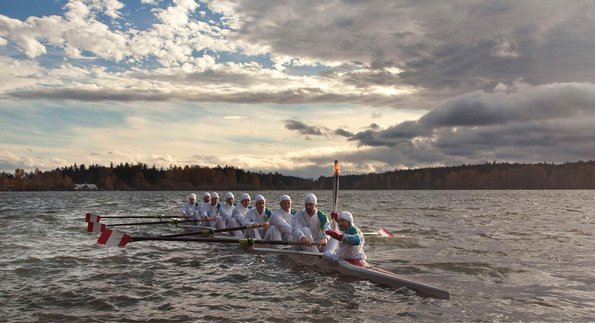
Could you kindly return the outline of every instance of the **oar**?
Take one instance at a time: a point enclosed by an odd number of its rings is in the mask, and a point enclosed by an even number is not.
[[[169,221],[147,222],[136,222],[126,223],[108,224],[104,224],[97,222],[88,222],[88,227],[87,232],[89,233],[104,232],[107,227],[129,226],[140,225],[146,225],[169,224],[173,224],[177,225],[179,223],[197,222],[202,221],[209,221],[207,220],[182,220],[178,218],[173,218]],[[198,228],[206,228],[204,227],[195,227]]]
[[[254,228],[258,228],[264,226],[264,224],[258,224],[254,225],[250,225],[230,228],[218,229],[207,228],[200,231],[186,233],[167,235],[163,235],[160,237],[180,237],[196,235],[200,235],[211,236],[215,233],[227,232],[231,231],[235,231]]]
[[[101,219],[106,218],[127,218],[136,219],[155,218],[159,219],[166,218],[177,218],[181,217],[178,215],[174,216],[162,215],[157,215],[135,216],[102,216],[89,213],[86,213],[85,222],[100,222]],[[209,220],[200,220],[203,221],[211,221]]]
[[[371,235],[376,236],[393,238],[395,237],[394,234],[389,231],[385,228],[382,228],[375,232],[366,232],[362,234],[367,235]]]
[[[128,242],[147,241],[171,241],[194,242],[205,242],[228,243],[239,243],[247,246],[257,244],[284,245],[304,245],[300,242],[268,240],[260,240],[249,238],[180,238],[163,236],[143,237],[135,237],[116,230],[106,229],[102,233],[96,243],[111,246],[119,246],[124,247]]]
[[[194,242],[204,242],[227,243],[238,243],[242,245],[266,244],[273,245],[305,245],[300,242],[287,241],[269,240],[261,240],[250,238],[227,239],[221,238],[178,238],[161,236],[151,237],[135,237],[131,236],[129,242],[146,241],[171,241]]]
[[[171,220],[167,221],[147,222],[135,222],[127,223],[107,224],[107,225],[111,227],[120,226],[144,225],[149,225],[166,224],[170,224],[185,223],[192,222],[211,221],[209,220],[182,220],[178,218],[172,218]]]

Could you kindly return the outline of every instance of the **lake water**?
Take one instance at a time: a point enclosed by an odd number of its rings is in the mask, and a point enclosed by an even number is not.
[[[0,321],[48,322],[169,321],[425,321],[595,321],[595,191],[340,191],[339,209],[352,211],[358,226],[365,232],[384,227],[395,233],[396,239],[367,237],[366,251],[371,264],[451,291],[451,299],[445,300],[421,297],[407,289],[394,289],[300,265],[280,256],[245,254],[236,246],[202,243],[156,242],[134,242],[122,249],[96,245],[97,235],[87,235],[84,213],[91,212],[103,215],[175,215],[188,192],[0,192],[0,218],[2,229],[0,244]],[[330,210],[331,190],[317,192],[320,210]],[[142,233],[176,232],[176,227],[143,226]],[[276,197],[287,192],[265,191],[269,208],[277,208]],[[301,208],[305,192],[291,191],[294,207]],[[103,223],[119,223],[120,219],[103,219]],[[138,227],[128,227],[128,231],[136,231]]]

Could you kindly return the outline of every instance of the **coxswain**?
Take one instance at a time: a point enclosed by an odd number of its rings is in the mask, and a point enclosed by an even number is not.
[[[249,209],[247,213],[245,214],[243,222],[240,224],[243,226],[260,226],[253,228],[248,228],[244,230],[244,235],[246,238],[261,239],[266,235],[266,231],[269,225],[270,215],[271,217],[272,213],[266,206],[266,200],[263,195],[257,195],[255,198],[255,207]]]
[[[296,249],[300,249],[316,251],[323,251],[329,239],[325,232],[331,229],[328,217],[324,212],[317,210],[317,197],[312,193],[307,193],[304,199],[304,209],[295,213],[292,218],[291,222],[292,234],[292,241],[303,243],[304,246],[300,247],[296,247]]]
[[[324,232],[334,239],[339,241],[338,249],[334,253],[331,249],[324,252],[323,257],[332,261],[345,260],[354,265],[365,267],[369,266],[366,261],[366,255],[363,249],[365,242],[364,236],[359,228],[356,227],[354,222],[353,215],[349,212],[343,211],[339,213],[334,212],[330,215],[337,220],[340,231],[338,230],[327,230]]]
[[[296,212],[296,210],[291,208],[292,204],[291,196],[287,195],[282,195],[279,202],[280,208],[273,211],[269,222],[270,223],[265,235],[264,240],[289,241],[291,234],[291,221],[292,217]]]

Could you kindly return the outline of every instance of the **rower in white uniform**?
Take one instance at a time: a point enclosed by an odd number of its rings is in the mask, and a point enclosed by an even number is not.
[[[270,223],[265,235],[264,240],[289,241],[291,234],[291,221],[292,217],[296,212],[296,210],[291,208],[292,202],[291,197],[287,195],[282,195],[280,198],[280,208],[273,211],[270,219]]]
[[[223,229],[228,228],[228,223],[232,218],[232,214],[235,207],[234,204],[234,195],[230,192],[226,192],[223,196],[226,202],[222,204],[219,209],[219,214],[215,221],[215,229]]]
[[[334,252],[330,250],[325,251],[323,257],[330,260],[336,261],[341,260],[345,260],[355,265],[365,267],[369,266],[366,261],[366,255],[363,249],[365,242],[364,236],[359,228],[356,227],[354,222],[353,215],[349,212],[343,211],[338,214],[336,213],[332,213],[333,218],[337,218],[338,225],[340,230],[327,230],[326,234],[339,241],[338,249]]]
[[[297,249],[317,251],[323,251],[329,239],[325,232],[326,231],[331,229],[328,217],[324,212],[317,210],[317,197],[312,193],[308,193],[304,199],[304,209],[294,214],[291,221],[292,235],[291,241],[301,242],[305,245],[294,247]]]
[[[211,199],[211,195],[208,191],[203,193],[203,198],[201,202],[199,202],[195,212],[194,219],[199,220],[204,220],[200,221],[199,225],[204,226],[209,226],[209,221],[204,221],[205,220],[209,220],[208,213],[208,209],[210,205]]]
[[[231,217],[226,224],[227,228],[231,228],[238,227],[245,222],[245,216],[251,208],[250,204],[251,200],[250,195],[246,193],[242,193],[240,196],[241,199],[239,204],[234,207]],[[243,236],[243,232],[240,230],[229,232],[234,236],[239,237]]]
[[[244,230],[244,236],[248,238],[261,239],[265,236],[269,223],[270,217],[272,213],[266,206],[266,201],[263,195],[257,195],[255,198],[255,208],[250,208],[244,217],[244,221],[240,224],[243,226],[250,226],[263,225],[258,228],[248,228]]]
[[[182,216],[189,219],[193,219],[196,210],[198,206],[198,204],[196,201],[196,196],[194,193],[190,193],[188,197],[188,201],[184,203],[182,208],[181,208],[180,212]]]
[[[207,222],[203,225],[211,227],[215,227],[216,219],[219,215],[219,210],[221,206],[221,203],[219,203],[219,196],[217,192],[210,192],[211,200],[208,206],[207,204],[204,209],[205,209],[207,215],[207,219],[211,220]]]

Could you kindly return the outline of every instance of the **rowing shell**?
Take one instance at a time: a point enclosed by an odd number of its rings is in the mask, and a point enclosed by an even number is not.
[[[373,282],[397,288],[406,287],[416,292],[420,295],[442,299],[447,299],[451,296],[448,291],[434,286],[419,282],[410,279],[382,269],[374,267],[362,267],[354,265],[344,260],[341,260],[336,262],[322,258],[322,253],[314,252],[292,250],[269,248],[251,248],[251,252],[274,254],[283,254],[288,256],[293,260],[299,263],[310,265],[314,264],[324,270],[336,271],[348,276],[352,276],[372,281]]]

